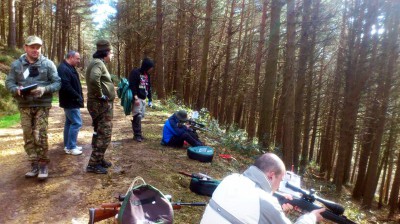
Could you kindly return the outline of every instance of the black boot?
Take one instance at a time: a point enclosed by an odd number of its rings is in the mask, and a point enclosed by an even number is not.
[[[143,140],[141,130],[141,116],[140,114],[133,116],[132,124],[132,128],[134,136],[134,139],[139,142],[142,142]]]
[[[93,133],[92,138],[92,143],[91,141],[92,149],[97,147],[97,143],[96,145],[97,141],[97,133],[95,133],[97,132]]]

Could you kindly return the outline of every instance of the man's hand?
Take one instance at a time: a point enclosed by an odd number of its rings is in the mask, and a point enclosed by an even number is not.
[[[321,214],[323,212],[327,209],[323,208],[319,208],[321,209],[314,210],[309,213],[311,213],[315,215],[317,220],[317,222],[319,222],[323,220],[324,220],[324,219]]]
[[[102,95],[102,96],[98,98],[104,101],[108,101],[109,99],[106,95]]]
[[[31,94],[36,97],[40,97],[44,94],[45,90],[45,87],[38,87],[36,88],[32,90],[31,89]]]
[[[294,208],[291,204],[287,203],[282,205],[282,210],[285,212],[287,212],[293,209]],[[281,194],[285,197],[285,198],[289,200],[293,200],[293,199],[292,195],[284,193]]]

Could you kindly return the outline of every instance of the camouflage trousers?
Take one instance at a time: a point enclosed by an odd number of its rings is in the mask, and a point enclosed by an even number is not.
[[[104,155],[111,141],[112,131],[113,107],[113,102],[111,101],[108,102],[99,100],[93,100],[89,99],[87,103],[87,108],[92,119],[92,125],[94,129],[94,133],[92,141],[92,148],[93,150],[89,161],[89,165],[95,165],[100,164],[103,159],[104,159]]]
[[[50,107],[29,107],[27,108],[19,108],[21,119],[21,125],[23,130],[24,146],[25,152],[27,153],[29,161],[34,162],[40,161],[41,162],[49,162],[48,151],[49,146],[47,133],[48,129],[48,119]]]

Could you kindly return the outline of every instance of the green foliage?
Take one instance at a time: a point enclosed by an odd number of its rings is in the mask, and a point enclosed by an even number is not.
[[[18,110],[16,103],[10,93],[5,87],[3,83],[0,83],[0,95],[2,96],[0,99],[0,115],[6,115],[15,114]]]
[[[230,128],[226,131],[226,128],[222,129],[219,125],[217,120],[213,120],[209,123],[209,127],[210,131],[218,136],[219,136],[219,144],[223,147],[238,151],[238,152],[242,154],[249,155],[255,152],[259,152],[260,150],[258,145],[256,141],[248,141],[248,136],[245,130],[239,128],[235,126]]]
[[[15,59],[8,55],[0,55],[0,63],[6,64],[7,65],[11,64],[14,60]]]
[[[2,50],[2,55],[4,59],[8,61],[8,63],[2,62],[0,58],[0,62],[4,63],[9,65],[10,64],[15,60],[19,58],[24,53],[23,49],[15,49],[13,50],[9,49],[6,49]]]
[[[18,112],[17,114],[9,115],[0,117],[0,128],[7,128],[19,123],[20,119],[20,115]]]

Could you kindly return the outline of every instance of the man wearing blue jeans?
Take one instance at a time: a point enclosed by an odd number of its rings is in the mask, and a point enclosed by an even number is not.
[[[59,101],[60,107],[64,108],[65,116],[66,118],[64,128],[64,142],[65,150],[66,154],[77,155],[82,154],[82,147],[77,146],[77,139],[78,133],[82,125],[82,121],[80,112],[80,108],[84,108],[84,103],[81,85],[79,75],[75,68],[79,64],[80,60],[80,56],[78,52],[73,51],[69,51],[67,55],[66,54],[66,59],[61,62],[57,70],[59,75],[61,79],[61,88],[59,92]]]

